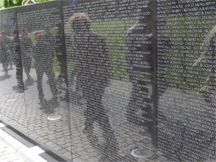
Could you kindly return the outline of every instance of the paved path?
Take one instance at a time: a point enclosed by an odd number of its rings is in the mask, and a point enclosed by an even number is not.
[[[100,155],[89,143],[85,134],[82,133],[82,127],[84,123],[83,111],[85,107],[85,102],[81,101],[82,104],[78,105],[74,102],[69,104],[62,102],[60,103],[60,107],[56,109],[56,114],[60,114],[62,118],[56,121],[50,121],[46,119],[48,115],[38,108],[41,106],[39,104],[37,88],[35,82],[33,86],[29,86],[25,93],[18,93],[11,88],[16,84],[15,69],[8,72],[12,77],[6,78],[0,77],[0,118],[9,124],[22,132],[24,132],[30,136],[45,144],[66,157],[74,160],[74,162],[95,162],[99,161]],[[114,130],[120,148],[118,154],[127,158],[122,161],[127,162],[131,162],[131,157],[130,153],[133,149],[146,147],[153,151],[154,151],[149,134],[143,131],[143,129],[126,121],[125,116],[126,108],[129,99],[131,88],[131,83],[112,80],[111,85],[107,87],[103,98],[103,103],[107,111],[111,125]],[[52,98],[50,88],[46,82],[48,78],[44,77],[43,82],[43,88],[45,92],[45,98],[48,100]],[[97,124],[95,124],[94,134],[99,137],[99,141],[101,141],[102,133]],[[138,162],[154,161],[157,156],[155,155],[148,160],[146,159],[135,159]],[[35,70],[31,69],[31,76],[36,80]],[[0,76],[5,75],[1,70],[0,66]],[[59,97],[64,95],[65,91],[60,91],[62,92]],[[70,100],[74,100],[72,94]],[[141,135],[140,132],[144,132]]]
[[[25,162],[24,160],[11,149],[5,144],[0,141],[0,162]]]

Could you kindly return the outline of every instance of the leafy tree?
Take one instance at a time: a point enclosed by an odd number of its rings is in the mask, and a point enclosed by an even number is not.
[[[8,8],[12,7],[21,6],[22,5],[22,1],[24,0],[4,0],[2,5],[2,3],[0,3],[0,8]],[[43,2],[50,1],[52,0],[39,0],[39,2]]]

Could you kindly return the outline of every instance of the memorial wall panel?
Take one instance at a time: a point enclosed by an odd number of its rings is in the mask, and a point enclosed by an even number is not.
[[[0,59],[1,63],[0,72],[0,119],[50,148],[55,152],[69,160],[86,162],[91,161],[111,162],[118,161],[130,162],[159,161],[216,161],[215,150],[215,39],[216,34],[215,19],[215,2],[207,0],[108,0],[61,0],[8,9],[0,11]]]
[[[150,36],[153,32],[154,14],[153,2],[136,0],[126,1],[120,0],[116,1],[112,0],[108,1],[79,1],[69,4],[69,1],[64,1],[63,5],[66,45],[73,44],[66,50],[70,51],[67,56],[68,64],[69,92],[72,140],[72,151],[82,146],[82,151],[74,152],[74,156],[82,161],[87,161],[87,158],[104,161],[143,161],[132,156],[130,152],[139,152],[146,151],[153,154],[156,143],[156,133],[154,123],[155,121],[152,100],[153,99],[152,86],[154,78],[153,45],[153,37]],[[70,36],[72,39],[67,39],[66,35]],[[89,152],[84,150],[88,149],[92,150]],[[86,156],[81,155],[85,151]],[[149,159],[154,160],[155,156]]]
[[[28,127],[26,117],[26,104],[24,95],[23,91],[22,72],[15,67],[21,67],[20,60],[20,54],[18,49],[19,45],[19,41],[15,40],[16,35],[17,23],[16,12],[13,8],[13,10],[1,10],[0,13],[0,52],[1,70],[0,79],[1,89],[0,91],[1,101],[0,109],[2,118],[1,119],[6,122],[12,126],[17,128],[21,131],[26,131],[27,134]]]
[[[158,136],[157,140],[158,146],[158,151],[162,153],[170,161],[206,161],[204,160],[214,161],[215,157],[215,113],[214,70],[215,49],[214,45],[215,33],[215,2],[211,1],[174,1],[157,1],[157,14],[158,18],[157,27],[158,37],[157,44],[157,74],[158,114],[157,118],[158,124]],[[161,33],[169,38],[170,43],[169,45],[165,38],[160,37]],[[166,67],[166,71],[162,70]]]
[[[66,69],[66,58],[64,53],[63,28],[61,8],[60,1],[55,1],[57,2],[44,3],[26,6],[25,7],[17,8],[17,14],[19,37],[23,69],[23,81],[26,89],[25,92],[25,96],[27,108],[27,119],[28,123],[29,137],[37,140],[41,143],[45,144],[61,155],[71,159],[71,142],[68,104],[64,102],[61,102],[60,98],[66,94],[67,84],[58,82],[61,77],[62,66]]]

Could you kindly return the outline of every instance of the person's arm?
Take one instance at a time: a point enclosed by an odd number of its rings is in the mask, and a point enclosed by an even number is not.
[[[125,66],[132,68],[133,68],[133,61],[134,55],[133,57],[135,48],[134,42],[134,38],[131,31],[129,30],[126,36],[125,45],[126,43],[126,50],[125,57],[127,65]]]
[[[72,60],[76,60],[76,59],[77,55],[76,57],[77,49],[77,44],[76,39],[74,34],[73,34],[71,43],[72,49],[71,54],[71,58]]]
[[[102,45],[102,52],[103,50],[102,54],[103,52],[102,61],[102,66],[106,67],[105,68],[105,72],[107,73],[110,73],[110,69],[111,71],[110,66],[110,56],[108,47],[106,43],[106,40],[102,37],[101,41]]]

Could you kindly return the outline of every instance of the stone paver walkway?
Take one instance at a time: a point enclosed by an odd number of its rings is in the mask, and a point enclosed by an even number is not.
[[[37,88],[37,84],[27,87],[26,93],[18,93],[11,88],[16,85],[15,68],[9,71],[10,78],[3,78],[4,73],[0,66],[0,118],[13,127],[24,133],[29,135],[30,138],[34,138],[53,149],[55,151],[70,159],[73,159],[74,162],[97,162],[102,154],[95,150],[89,143],[85,134],[82,133],[82,127],[84,123],[84,119],[83,112],[85,107],[85,103],[82,99],[80,105],[73,102],[69,104],[61,102],[59,108],[55,109],[56,113],[57,114],[61,115],[62,119],[55,121],[51,121],[47,120],[48,115],[38,108],[41,106],[39,104]],[[131,160],[132,155],[130,154],[133,149],[146,147],[153,151],[154,151],[149,134],[145,132],[143,128],[127,122],[125,117],[126,109],[129,100],[131,88],[131,84],[127,82],[112,80],[110,86],[106,88],[103,98],[103,104],[107,111],[112,128],[113,128],[118,142],[119,148],[118,154],[125,157],[124,162],[132,162],[132,161],[143,162],[155,161],[157,158],[156,154],[148,159],[137,159]],[[48,100],[52,97],[50,89],[47,83],[47,77],[44,75],[43,83],[43,87],[46,99]],[[102,132],[97,123],[94,124],[94,133],[98,138],[100,143],[102,141]],[[35,69],[31,69],[31,75],[36,81]],[[63,96],[66,91],[59,89],[60,92],[59,97]],[[74,100],[73,95],[70,95],[72,101]]]

